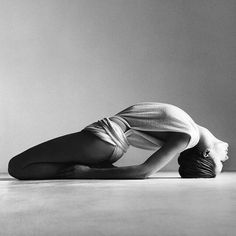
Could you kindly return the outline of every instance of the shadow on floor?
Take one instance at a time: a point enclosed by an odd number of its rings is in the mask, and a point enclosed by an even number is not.
[[[0,181],[13,181],[17,179],[11,178],[0,178]]]

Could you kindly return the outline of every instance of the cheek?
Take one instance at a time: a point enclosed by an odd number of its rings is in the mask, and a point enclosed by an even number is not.
[[[221,161],[225,161],[227,157],[227,153],[225,151],[221,151],[219,154],[219,158]]]
[[[216,150],[215,150],[214,154],[213,152],[214,159],[223,160],[225,158],[226,154],[224,150],[220,149]]]

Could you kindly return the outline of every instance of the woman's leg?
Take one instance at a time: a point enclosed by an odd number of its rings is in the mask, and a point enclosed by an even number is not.
[[[23,180],[33,180],[52,179],[58,179],[59,177],[59,173],[70,165],[72,164],[54,163],[36,163],[27,165],[26,167],[21,169],[17,167],[18,168],[13,167],[14,163],[12,166],[11,163],[12,162],[10,162],[8,171],[10,175],[18,179]]]
[[[10,160],[8,168],[9,174],[16,178],[21,179],[55,179],[60,171],[70,165],[76,164],[87,165],[98,165],[101,163],[106,163],[108,160],[115,147],[101,140],[97,137],[89,132],[85,131],[79,132],[67,135],[54,139],[48,141],[33,147],[14,157]]]

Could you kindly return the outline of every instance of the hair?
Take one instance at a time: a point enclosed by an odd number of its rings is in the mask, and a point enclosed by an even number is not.
[[[193,147],[193,148],[185,150],[186,151],[181,152],[179,157],[178,159],[179,169],[179,173],[182,178],[213,178],[216,176],[215,169],[216,166],[215,163],[211,157],[204,157],[197,149]]]

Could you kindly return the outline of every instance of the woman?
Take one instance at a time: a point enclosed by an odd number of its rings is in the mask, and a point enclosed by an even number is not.
[[[228,149],[228,144],[218,139],[207,129],[196,124],[188,114],[176,106],[168,104],[151,102],[147,102],[134,105],[109,118],[105,118],[86,127],[82,131],[56,138],[38,145],[27,150],[11,159],[9,163],[9,174],[18,179],[24,180],[43,179],[57,179],[61,178],[76,179],[84,178],[117,179],[130,179],[145,178],[149,176],[162,168],[174,157],[180,154],[178,161],[180,165],[179,172],[182,177],[191,177],[210,178],[221,172],[222,168],[222,162],[228,159],[227,153]],[[115,167],[112,164],[122,157],[130,145],[140,148],[155,151],[143,164],[123,167]]]

